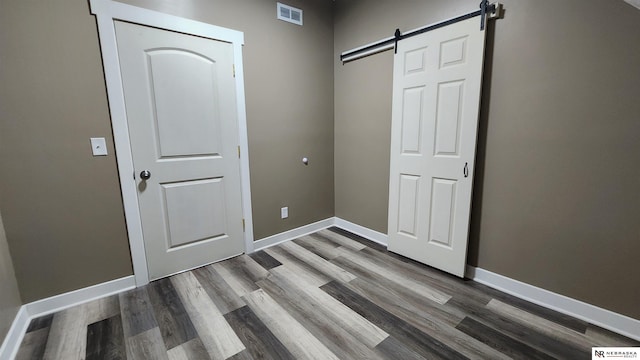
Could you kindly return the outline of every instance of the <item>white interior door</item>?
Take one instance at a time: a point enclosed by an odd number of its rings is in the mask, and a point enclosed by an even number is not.
[[[457,23],[400,41],[394,60],[389,215],[389,250],[462,277],[465,269],[476,144],[485,38],[478,18],[474,17]]]
[[[151,280],[227,258],[244,252],[237,118],[232,44],[125,22],[115,21],[118,52],[126,107],[127,121],[138,192],[138,201],[148,269]],[[149,171],[150,178],[142,179],[142,171]]]

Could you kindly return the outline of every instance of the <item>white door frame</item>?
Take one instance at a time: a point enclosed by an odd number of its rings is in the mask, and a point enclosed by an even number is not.
[[[90,0],[91,13],[96,15],[110,110],[120,183],[134,273],[137,287],[149,283],[149,277],[143,239],[136,184],[133,178],[134,170],[126,112],[124,94],[115,34],[114,20],[121,20],[162,29],[228,42],[233,45],[234,53],[236,92],[239,134],[242,207],[245,224],[244,240],[246,254],[254,251],[249,169],[248,144],[242,54],[242,47],[244,43],[244,36],[242,32],[121,3],[111,0]]]

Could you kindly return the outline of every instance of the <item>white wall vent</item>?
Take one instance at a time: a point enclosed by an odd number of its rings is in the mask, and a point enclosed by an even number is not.
[[[299,25],[303,25],[303,10],[287,5],[277,2],[277,18],[281,20],[285,21]]]

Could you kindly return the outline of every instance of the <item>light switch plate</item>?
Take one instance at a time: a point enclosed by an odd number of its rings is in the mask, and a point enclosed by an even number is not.
[[[106,142],[105,138],[90,138],[93,156],[104,156],[108,155],[107,151]]]
[[[284,219],[288,218],[289,214],[288,213],[288,207],[282,207],[281,210],[281,218]]]

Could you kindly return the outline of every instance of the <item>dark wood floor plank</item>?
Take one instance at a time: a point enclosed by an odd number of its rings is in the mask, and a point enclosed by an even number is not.
[[[271,256],[265,252],[263,251],[258,251],[249,255],[250,257],[264,268],[267,270],[269,270],[275,267],[282,265],[281,263]]]
[[[246,305],[243,301],[225,281],[211,266],[207,266],[191,271],[193,273],[208,295],[222,314],[225,314]]]
[[[333,227],[327,230],[329,230],[367,246],[358,252],[372,259],[376,259],[406,276],[433,287],[445,293],[454,293],[462,298],[475,301],[485,304],[492,298],[482,292],[466,286],[469,280],[463,279],[457,277],[439,270],[389,251],[383,246],[342,229]]]
[[[352,291],[345,286],[335,281],[333,281],[320,288],[390,334],[395,337],[405,345],[422,356],[431,359],[466,359],[468,358],[443,343],[424,333],[385,310],[372,302]]]
[[[356,278],[355,276],[344,269],[337,266],[323,258],[297,244],[293,242],[289,242],[280,245],[284,250],[304,263],[309,267],[314,269],[329,278],[343,282],[348,282]]]
[[[326,238],[315,234],[311,234],[294,240],[295,243],[301,246],[326,260],[330,260],[340,255],[336,252],[336,248],[340,246],[340,245],[330,241]]]
[[[467,285],[468,281],[417,262],[413,261],[400,260],[389,252],[380,252],[368,247],[358,252],[363,256],[373,261],[378,260],[394,271],[402,274],[408,278],[427,285],[446,294],[457,297],[466,301],[472,301],[484,305],[488,303],[492,297]]]
[[[471,281],[467,286],[471,288],[478,289],[492,298],[495,298],[501,301],[529,312],[535,315],[554,322],[573,330],[584,334],[589,324],[582,320],[576,318],[541,306],[508,294],[479,283]]]
[[[403,344],[394,337],[390,336],[374,348],[375,352],[385,359],[391,359],[414,360],[427,360],[429,359],[420,355]]]
[[[252,358],[259,359],[271,359],[275,360],[282,359],[295,359],[291,353],[286,348],[253,312],[249,307],[245,306],[225,315],[224,317],[247,348],[247,351],[251,354]]]
[[[168,350],[187,342],[197,337],[198,335],[176,291],[168,278],[164,278],[153,282],[148,285],[147,291],[153,307],[155,317],[161,332],[163,339]]]
[[[274,282],[285,291],[288,297],[292,296],[288,294],[295,294],[294,303],[303,304],[303,315],[308,315],[308,313],[313,313],[321,319],[320,322],[325,322],[335,327],[340,327],[352,335],[362,343],[372,348],[389,336],[389,334],[385,332],[325,292],[316,287],[305,284],[302,279],[285,267],[281,267],[272,269],[273,275],[268,279]]]
[[[354,234],[350,232],[337,227],[333,227],[326,229],[334,233],[341,235],[359,243],[365,246],[379,251],[386,252],[387,250],[386,246],[383,245],[364,238],[358,235]]]
[[[227,360],[255,360],[257,359],[253,357],[249,351],[249,350],[246,349],[228,358]]]
[[[229,285],[234,290],[237,295],[241,297],[258,289],[255,282],[265,278],[270,273],[257,263],[250,257],[246,255],[241,255],[231,259],[211,265],[218,273]]]
[[[367,245],[340,234],[336,233],[336,232],[327,229],[316,232],[314,235],[319,236],[330,242],[335,244],[338,247],[344,247],[356,251],[360,250],[367,247]]]
[[[380,304],[385,304],[389,307],[403,309],[410,313],[415,313],[416,317],[421,315],[438,319],[443,322],[448,323],[453,327],[466,316],[465,314],[453,308],[443,307],[436,303],[431,301],[425,301],[424,297],[407,287],[372,273],[362,266],[361,266],[341,257],[332,260],[332,262],[348,270],[359,277],[348,285],[356,292],[374,302]]]
[[[321,342],[306,328],[302,325],[286,310],[262,288],[244,296],[243,299],[253,311],[270,330],[287,348],[295,357],[300,359],[335,360],[340,359]],[[270,281],[266,279],[260,281],[259,283]]]
[[[397,317],[439,341],[446,343],[462,354],[470,358],[476,358],[507,359],[507,357],[481,342],[454,328],[462,320],[462,316],[449,311],[443,311],[444,306],[415,298],[408,298],[406,294],[392,292],[384,283],[369,282],[363,279],[359,278],[345,285],[345,286],[376,304]]]
[[[126,358],[126,350],[121,315],[117,315],[91,324],[89,324],[87,332],[86,360],[113,360]]]
[[[139,360],[137,359],[169,360],[165,345],[163,342],[159,328],[155,327],[137,334],[135,336],[127,337],[125,341],[127,354],[127,359],[132,359]]]
[[[596,347],[640,347],[640,342],[621,335],[600,327],[590,323],[585,333],[585,334],[592,342]]]
[[[364,268],[371,275],[388,280],[389,283],[394,285],[398,288],[404,287],[408,292],[412,292],[427,299],[439,304],[445,304],[452,296],[449,294],[436,289],[422,282],[409,277],[403,272],[387,266],[384,262],[371,258],[359,251],[354,251],[345,247],[338,248],[341,256],[331,261],[336,261],[340,258],[344,258],[350,262]]]
[[[185,343],[175,347],[167,351],[168,356],[170,360],[210,360],[211,358],[202,342],[199,338],[195,338]]]
[[[29,324],[29,326],[26,332],[27,333],[45,328],[46,328],[50,327],[53,319],[54,314],[51,314],[43,316],[31,320]]]
[[[81,307],[85,308],[85,319],[87,325],[96,322],[118,315],[121,313],[120,309],[119,296],[117,295],[110,296],[98,299],[81,305]]]
[[[86,351],[87,329],[87,311],[88,307],[86,303],[81,305],[72,307],[54,314],[48,337],[46,346],[43,358],[47,360],[52,359],[72,359],[84,357]]]
[[[197,332],[199,337],[211,358],[227,358],[245,349],[245,347],[237,336],[233,330],[192,272],[185,272],[172,276],[170,279],[188,314]]]
[[[329,282],[331,279],[325,275],[307,264],[283,249],[279,247],[274,247],[264,250],[279,261],[286,267],[304,277],[306,282],[307,282],[314,286],[320,286]]]
[[[514,359],[553,359],[555,358],[499,332],[471,318],[466,317],[456,328],[477,339]]]
[[[340,359],[379,359],[373,351],[345,330],[337,326],[332,326],[332,321],[325,316],[322,312],[315,310],[317,305],[284,286],[282,282],[270,277],[270,278],[259,282],[260,287],[299,323],[334,354]],[[295,337],[295,333],[289,335]]]
[[[318,247],[313,244],[312,242],[308,243],[305,242],[301,239],[294,239],[293,242],[307,250],[311,252],[325,260],[331,260],[332,258],[331,256],[327,256],[322,250],[318,250]]]
[[[593,345],[592,341],[583,334],[567,328],[555,322],[534,315],[526,311],[500,301],[496,299],[492,299],[485,307],[498,315],[515,321],[525,326],[549,337],[560,340],[564,343],[570,344],[589,353]]]
[[[17,354],[15,360],[38,360],[43,359],[49,333],[50,327],[44,327],[27,333],[26,333],[20,346]]]
[[[513,320],[498,315],[482,306],[471,306],[456,299],[451,299],[446,305],[460,308],[467,312],[473,318],[479,322],[491,328],[498,329],[504,334],[519,341],[555,357],[566,359],[574,359],[583,358],[589,355],[583,350],[579,349],[572,345],[545,335]]]
[[[120,304],[124,335],[127,338],[137,335],[158,326],[157,322],[154,316],[152,305],[149,298],[146,287],[140,287],[120,294]]]

